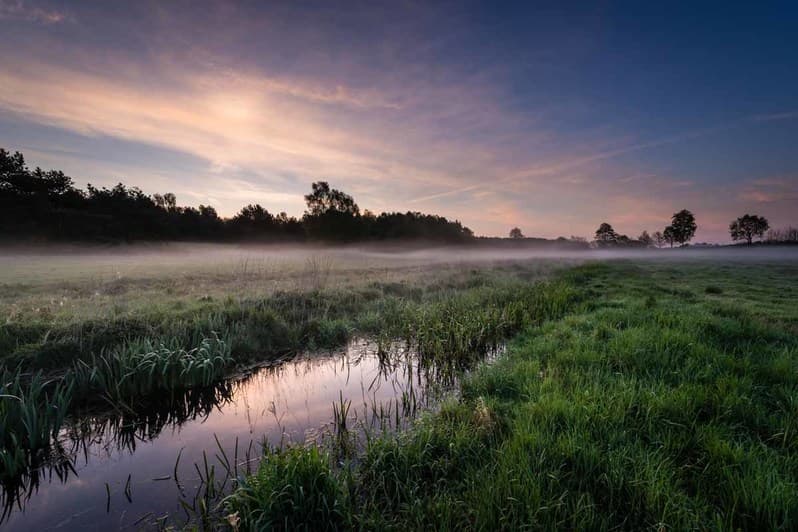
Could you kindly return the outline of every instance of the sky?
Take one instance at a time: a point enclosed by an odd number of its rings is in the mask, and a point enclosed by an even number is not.
[[[312,181],[324,180],[353,195],[360,206],[374,212],[418,210],[459,220],[480,235],[503,236],[516,225],[529,237],[591,236],[602,221],[631,236],[662,229],[675,211],[687,208],[695,214],[699,227],[695,241],[727,242],[729,221],[746,213],[765,215],[775,228],[798,223],[798,3],[608,2],[391,2],[73,1],[0,0],[0,148],[23,151],[30,165],[64,170],[79,185],[111,186],[120,181],[149,193],[174,192],[182,205],[211,204],[228,217],[250,202],[299,217]]]

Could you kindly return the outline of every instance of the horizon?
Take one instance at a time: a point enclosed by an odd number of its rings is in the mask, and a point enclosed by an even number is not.
[[[699,223],[694,242],[729,243],[729,222],[747,213],[765,216],[774,229],[798,223],[798,153],[793,146],[798,134],[798,40],[792,29],[798,9],[786,2],[768,6],[691,9],[614,4],[599,7],[511,6],[500,9],[485,3],[379,4],[314,5],[208,2],[192,9],[187,4],[116,6],[107,3],[0,0],[0,41],[9,52],[0,58],[0,146],[24,153],[29,166],[65,170],[79,188],[125,183],[149,194],[173,192],[181,205],[210,204],[228,219],[247,204],[259,203],[271,212],[301,217],[312,181],[328,181],[374,213],[417,211],[458,220],[481,236],[505,236],[516,225],[529,237],[592,236],[602,221],[631,237],[665,228],[675,211],[691,209]]]

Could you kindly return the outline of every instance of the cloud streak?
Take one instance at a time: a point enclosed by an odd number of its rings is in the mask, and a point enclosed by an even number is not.
[[[66,14],[58,10],[46,9],[29,5],[22,0],[0,0],[0,20],[36,22],[45,25],[56,24],[62,22],[66,19]]]

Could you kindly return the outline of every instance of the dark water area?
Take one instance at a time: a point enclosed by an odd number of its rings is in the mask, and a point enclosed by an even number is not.
[[[182,524],[189,516],[180,501],[191,506],[202,492],[207,462],[219,479],[231,467],[240,474],[257,466],[264,441],[271,446],[319,441],[335,433],[335,409],[348,404],[347,425],[362,431],[396,430],[405,426],[416,413],[433,405],[455,384],[451,374],[442,376],[419,369],[417,356],[405,346],[395,344],[386,352],[367,340],[357,340],[341,351],[323,354],[303,355],[271,366],[258,368],[209,390],[195,391],[176,397],[166,397],[143,415],[127,411],[89,415],[70,421],[58,436],[62,451],[38,472],[38,478],[14,493],[5,488],[3,495],[6,509],[0,529],[12,531],[49,530],[123,530],[155,527],[157,519],[168,515],[167,523]]]

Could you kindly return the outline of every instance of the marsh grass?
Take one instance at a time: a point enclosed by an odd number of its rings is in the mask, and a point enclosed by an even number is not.
[[[29,376],[18,369],[13,372],[3,369],[0,393],[0,481],[3,485],[3,500],[6,513],[13,504],[20,504],[37,486],[40,470],[54,473],[61,477],[71,469],[71,457],[76,454],[74,449],[70,452],[62,446],[61,428],[66,428],[67,440],[73,442],[86,442],[91,434],[109,431],[115,434],[114,440],[120,447],[135,448],[137,432],[158,430],[172,420],[191,417],[217,406],[226,395],[218,383],[231,362],[229,345],[218,336],[202,339],[197,347],[188,350],[164,344],[155,345],[147,341],[132,342],[119,349],[96,356],[92,364],[82,361],[57,379],[47,379],[39,372]],[[92,407],[100,407],[112,413],[99,416],[100,422],[94,422],[85,410]],[[69,421],[68,415],[78,413],[77,421]],[[130,422],[143,417],[147,422]],[[166,411],[157,407],[167,403]]]
[[[798,519],[798,336],[797,267],[791,264],[637,263],[588,264],[561,273],[549,281],[532,285],[525,267],[459,272],[455,279],[438,279],[420,286],[398,282],[361,284],[353,290],[322,283],[310,291],[275,291],[266,298],[213,299],[143,315],[63,326],[53,322],[7,323],[0,336],[12,355],[5,360],[60,368],[76,365],[76,389],[98,391],[124,410],[137,390],[145,395],[213,381],[234,363],[310,347],[339,345],[356,333],[374,333],[384,345],[400,339],[419,352],[421,369],[451,383],[472,362],[516,335],[503,356],[463,380],[461,395],[422,415],[407,431],[386,430],[369,434],[365,446],[352,446],[348,403],[341,399],[333,410],[336,428],[328,446],[269,449],[256,472],[239,476],[236,490],[216,509],[220,472],[205,464],[197,471],[205,489],[193,508],[204,527],[223,514],[240,529],[599,529],[790,529]],[[408,389],[389,411],[371,412],[382,423],[388,417],[415,412],[414,395]],[[51,382],[25,399],[38,412],[52,412]],[[26,423],[11,421],[16,439],[28,430]]]
[[[330,465],[331,457],[324,451],[313,447],[308,449],[290,448],[276,452],[266,452],[256,473],[241,478],[236,491],[224,501],[229,514],[236,516],[238,526],[243,530],[339,530],[345,527],[347,515],[347,494],[338,476],[332,472]]]
[[[181,418],[180,399],[219,388],[219,384],[239,362],[267,360],[300,350],[334,347],[345,344],[354,334],[377,334],[387,343],[399,338],[423,354],[419,363],[437,380],[450,382],[465,365],[499,345],[504,339],[537,320],[541,301],[550,301],[537,293],[545,287],[532,287],[518,275],[528,271],[524,268],[460,271],[452,278],[438,278],[424,286],[369,281],[356,290],[345,290],[338,287],[318,288],[326,283],[326,262],[311,263],[307,267],[323,280],[306,291],[275,291],[267,299],[203,300],[195,305],[164,309],[157,306],[148,315],[115,317],[64,324],[54,321],[8,322],[0,327],[0,341],[9,353],[4,359],[5,365],[15,364],[27,371],[14,381],[20,406],[50,431],[46,437],[34,431],[28,439],[26,425],[9,421],[4,430],[3,451],[14,467],[4,468],[9,478],[24,474],[33,463],[29,455],[52,445],[68,411],[77,417],[66,429],[73,435],[104,431],[119,434],[120,445],[135,445],[137,423],[126,424],[129,420],[146,419],[150,428],[163,426],[164,420]],[[415,395],[406,391],[393,408],[397,428],[409,411],[416,412]],[[341,450],[349,439],[346,429],[349,405],[342,403],[338,417],[342,430],[335,430]],[[28,376],[39,368],[46,368],[56,379]],[[354,444],[341,455],[349,455],[355,448]],[[564,308],[570,295],[560,301]],[[93,424],[92,419],[109,421]]]
[[[292,528],[319,526],[320,508],[336,508],[332,527],[394,530],[529,529],[677,529],[790,530],[798,520],[798,394],[798,304],[783,288],[798,280],[798,267],[790,265],[750,265],[725,271],[721,281],[712,266],[698,263],[667,266],[621,263],[583,266],[559,278],[582,294],[572,312],[559,312],[559,304],[545,305],[553,319],[542,323],[542,314],[509,346],[506,355],[464,380],[461,399],[448,401],[437,412],[424,415],[409,431],[370,438],[362,454],[342,467],[318,450],[296,448],[265,459],[258,476],[242,479],[240,488],[227,502],[248,531],[272,522],[297,500],[297,508],[312,503],[305,520],[293,513]],[[312,478],[325,481],[304,485],[317,493],[292,491],[293,472],[312,462]],[[708,282],[722,286],[722,291],[705,291]]]
[[[541,278],[568,263],[552,261],[526,264],[486,265],[470,269],[459,266],[445,266],[363,270],[345,270],[325,257],[310,257],[296,275],[289,270],[269,271],[270,278],[256,277],[253,287],[236,288],[229,274],[203,280],[213,291],[208,291],[189,275],[175,280],[152,278],[128,281],[129,285],[123,293],[109,295],[105,303],[89,288],[30,285],[15,290],[0,284],[0,310],[4,318],[0,326],[0,361],[8,367],[23,366],[28,370],[58,371],[70,367],[78,360],[90,360],[94,354],[142,339],[154,341],[174,340],[184,346],[196,346],[199,340],[216,332],[230,341],[233,356],[242,361],[277,357],[293,351],[343,346],[355,330],[362,333],[378,333],[398,318],[413,313],[416,307],[447,299],[459,292],[510,284],[520,287],[531,277]],[[39,292],[68,294],[40,301]],[[404,307],[408,310],[403,316],[395,314]],[[244,265],[243,270],[251,272],[252,266]]]
[[[72,371],[67,374],[66,380],[71,381],[82,396],[99,394],[112,404],[128,404],[160,392],[167,392],[192,388],[207,388],[223,377],[232,361],[229,343],[215,334],[212,338],[203,338],[196,347],[186,350],[175,342],[155,344],[149,340],[140,340],[129,343],[118,349],[98,355],[89,361],[78,361]]]
[[[58,433],[65,419],[71,398],[73,383],[61,381],[51,382],[38,373],[33,375],[25,375],[18,369],[14,371],[3,370],[0,375],[0,483],[2,490],[0,501],[2,508],[1,522],[15,506],[21,506],[23,497],[38,485],[41,468],[47,467],[50,473],[63,479],[73,470],[57,440]]]

